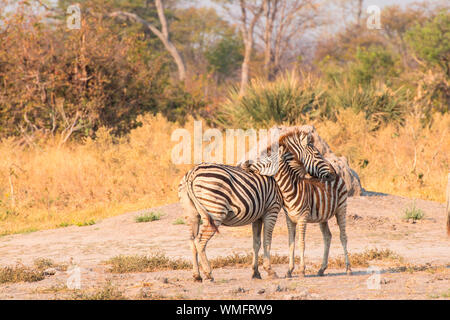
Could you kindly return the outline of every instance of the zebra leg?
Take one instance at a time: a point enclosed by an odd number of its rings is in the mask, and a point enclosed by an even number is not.
[[[300,256],[300,265],[299,269],[297,273],[302,278],[305,274],[305,262],[304,258],[305,246],[305,236],[307,223],[306,218],[302,219],[299,219],[297,226],[299,234],[299,238]],[[309,214],[305,215],[308,216]]]
[[[320,229],[322,233],[324,245],[324,249],[322,265],[318,272],[319,277],[320,276],[324,276],[324,272],[327,268],[328,264],[329,251],[332,237],[332,235],[330,231],[329,226],[327,221],[319,223]]]
[[[215,228],[206,221],[201,227],[199,233],[194,241],[195,246],[200,257],[201,267],[206,279],[212,281],[214,280],[211,274],[212,270],[209,262],[206,255],[206,251],[205,251],[207,243],[212,237],[215,233]],[[215,221],[217,227],[221,224]]]
[[[342,208],[336,215],[337,222],[340,230],[340,238],[341,242],[344,252],[345,257],[346,271],[348,275],[352,274],[349,258],[347,249],[347,245],[346,224],[346,208]]]
[[[197,216],[191,218],[191,232],[190,243],[191,249],[193,256],[193,275],[194,281],[202,281],[199,270],[197,249],[194,241],[197,236],[199,231],[199,227],[200,217],[199,215],[195,215]]]
[[[278,211],[273,214],[268,214],[264,219],[264,236],[263,240],[264,252],[264,259],[263,266],[265,270],[268,274],[269,278],[273,279],[278,278],[277,273],[271,268],[270,254],[272,235],[279,209],[278,207]]]
[[[294,261],[295,253],[295,246],[296,228],[296,224],[291,220],[287,214],[286,215],[286,221],[288,230],[289,238],[288,237],[289,245],[289,267],[286,275],[287,279],[292,277],[292,273],[294,269],[295,265],[295,259]]]
[[[258,256],[261,245],[261,239],[262,221],[263,220],[259,219],[258,220],[252,223],[253,241],[253,259],[252,263],[253,267],[253,272],[252,279],[261,279],[261,276],[258,270]]]

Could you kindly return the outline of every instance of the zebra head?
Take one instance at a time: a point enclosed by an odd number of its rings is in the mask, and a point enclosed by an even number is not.
[[[314,139],[311,133],[308,133],[297,129],[282,136],[279,141],[280,148],[283,146],[293,155],[295,159],[303,165],[307,173],[313,177],[329,181],[334,180],[336,176],[336,172],[330,163],[328,162],[314,145]]]

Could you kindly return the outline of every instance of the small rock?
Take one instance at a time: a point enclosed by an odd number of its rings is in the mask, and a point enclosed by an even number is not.
[[[310,296],[307,290],[304,291],[296,295],[285,295],[284,298],[286,300],[307,300]],[[312,296],[311,297],[312,299]]]
[[[287,288],[283,286],[277,285],[277,288],[276,286],[275,292],[282,292],[287,291]]]
[[[353,220],[358,220],[363,219],[362,217],[356,214],[351,215],[351,213],[348,217]]]
[[[261,289],[256,293],[260,294],[264,294],[265,293],[265,289]]]
[[[55,275],[57,271],[55,268],[49,268],[43,271],[44,275],[48,276]]]
[[[232,290],[232,293],[245,293],[249,290],[247,290],[241,287],[237,287],[239,288]]]

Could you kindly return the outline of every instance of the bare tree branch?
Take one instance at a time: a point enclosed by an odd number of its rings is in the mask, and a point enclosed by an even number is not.
[[[169,38],[169,33],[167,25],[167,21],[164,14],[164,10],[162,5],[161,0],[155,0],[155,2],[158,14],[162,27],[162,31],[161,31],[153,25],[140,17],[136,14],[128,12],[120,11],[115,11],[108,15],[111,17],[116,17],[124,19],[128,19],[140,23],[146,27],[159,38],[164,45],[166,49],[171,55],[177,65],[178,71],[179,81],[185,81],[186,77],[186,71],[185,64],[180,54],[174,45]]]

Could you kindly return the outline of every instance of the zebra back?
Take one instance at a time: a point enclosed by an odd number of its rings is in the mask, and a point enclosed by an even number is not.
[[[190,170],[181,181],[180,186],[180,193],[186,190],[197,211],[204,219],[208,218],[212,225],[220,224],[237,226],[251,223],[262,217],[269,208],[278,206],[279,211],[282,205],[282,196],[273,177],[259,175],[247,172],[239,167],[219,164],[207,163],[203,163]]]

